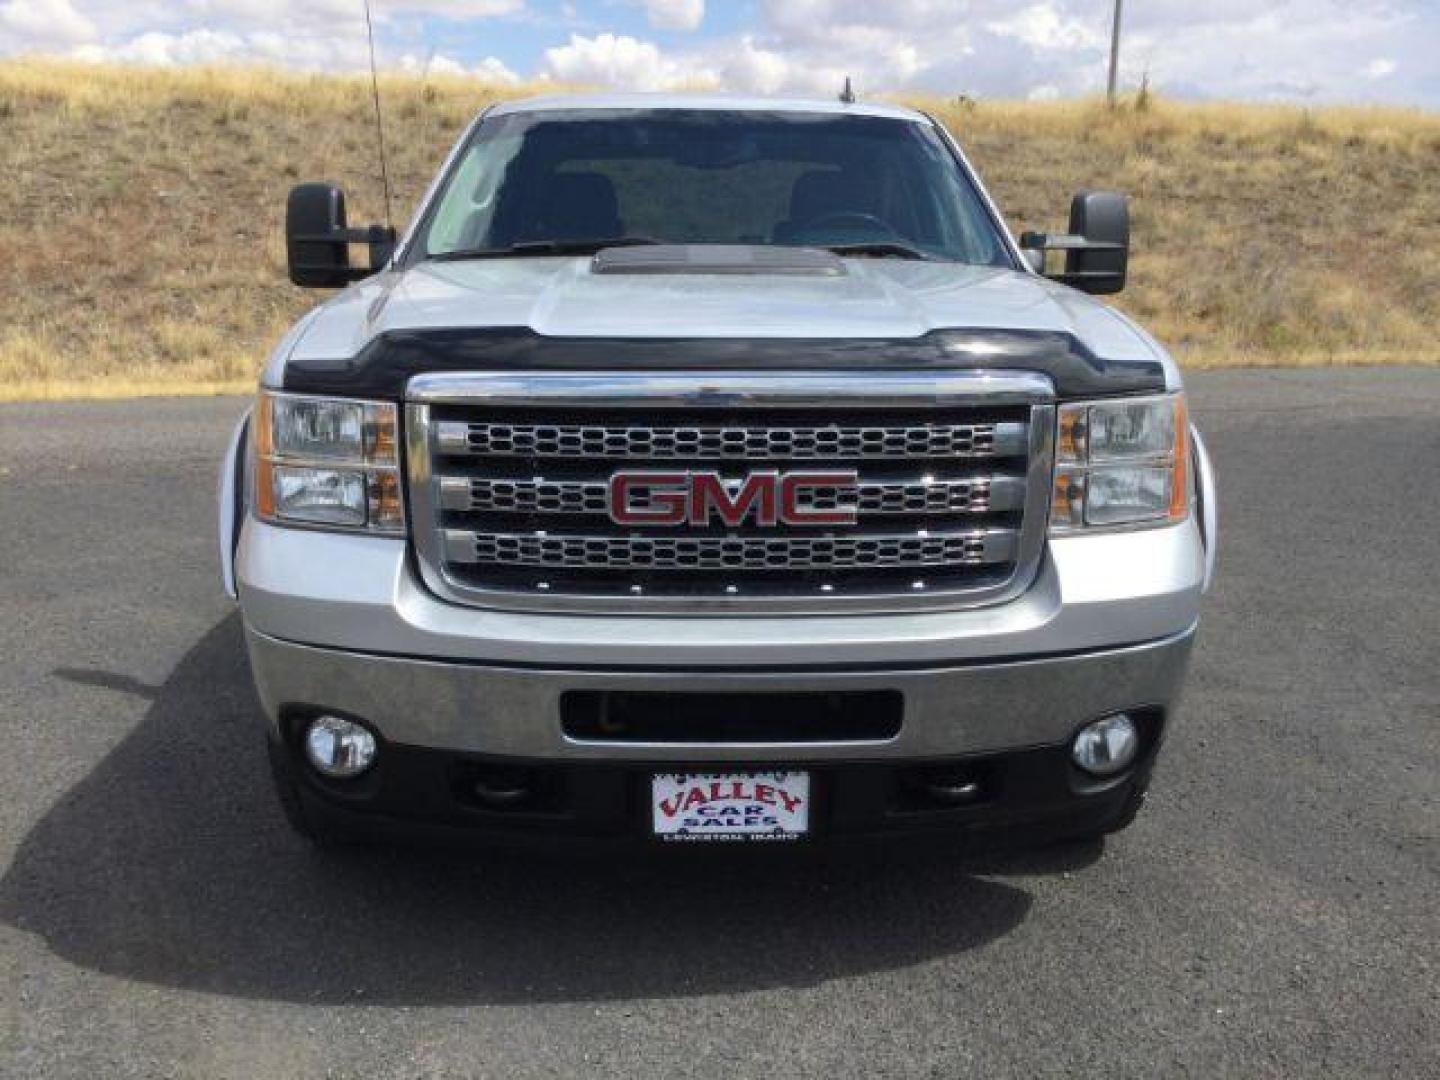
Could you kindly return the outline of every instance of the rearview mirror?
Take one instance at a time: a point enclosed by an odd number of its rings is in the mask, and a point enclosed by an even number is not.
[[[378,271],[388,262],[395,245],[395,230],[377,224],[364,229],[349,229],[347,225],[344,193],[339,187],[325,183],[306,183],[292,188],[287,201],[286,238],[289,279],[296,285],[309,288],[340,287]],[[362,268],[350,265],[349,246],[352,242],[369,245],[368,267]]]
[[[1127,198],[1123,194],[1107,191],[1083,191],[1072,197],[1068,234],[1025,233],[1019,238],[1022,250],[1042,254],[1047,251],[1064,251],[1063,270],[1046,275],[1091,294],[1107,294],[1122,291],[1126,282],[1130,228]]]

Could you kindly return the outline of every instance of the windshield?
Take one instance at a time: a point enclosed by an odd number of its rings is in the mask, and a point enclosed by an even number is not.
[[[868,249],[874,254],[901,254],[984,265],[1013,266],[994,223],[959,164],[931,125],[897,119],[815,113],[769,113],[705,110],[580,110],[508,114],[486,119],[457,160],[419,241],[423,255],[505,254],[518,245],[524,254],[604,242],[779,245]]]

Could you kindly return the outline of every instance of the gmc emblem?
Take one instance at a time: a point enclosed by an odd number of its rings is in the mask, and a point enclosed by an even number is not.
[[[842,499],[855,493],[858,475],[853,471],[765,471],[751,473],[742,480],[728,481],[715,472],[615,472],[608,484],[608,513],[615,523],[628,526],[706,526],[714,519],[730,527],[738,527],[753,515],[754,525],[771,527],[781,524],[797,526],[854,525],[858,519],[854,501],[831,508],[818,508],[812,505],[815,490],[838,488]]]

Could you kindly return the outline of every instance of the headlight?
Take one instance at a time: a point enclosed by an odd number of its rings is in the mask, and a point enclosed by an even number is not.
[[[255,429],[256,461],[254,503],[257,516],[270,523],[400,534],[405,529],[398,472],[397,407],[392,403],[308,397],[262,391],[256,412]]]
[[[1051,526],[1053,530],[1167,524],[1184,520],[1189,514],[1188,427],[1183,393],[1160,396],[1065,404],[1059,410]]]

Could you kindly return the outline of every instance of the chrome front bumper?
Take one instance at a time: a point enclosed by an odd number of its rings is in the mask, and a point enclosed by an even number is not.
[[[1063,743],[1080,724],[1106,712],[1145,706],[1169,708],[1179,692],[1207,574],[1207,545],[1195,517],[1171,528],[1049,538],[1034,580],[1022,596],[990,607],[883,615],[609,615],[497,611],[446,603],[423,587],[402,539],[280,529],[244,518],[233,562],[256,682],[272,723],[289,707],[331,708],[365,719],[390,741],[431,748],[537,759],[775,761],[929,758]],[[585,742],[567,738],[561,728],[559,695],[569,690],[791,691],[893,689],[904,694],[904,720],[899,736],[874,742],[729,744]]]
[[[1164,639],[1127,647],[1043,658],[914,669],[706,672],[671,670],[587,670],[579,668],[532,668],[405,658],[299,645],[279,640],[246,626],[253,674],[267,715],[277,724],[288,709],[330,709],[364,719],[390,742],[434,749],[537,760],[746,761],[920,760],[1051,745],[1066,741],[1082,723],[1109,712],[1138,707],[1172,708],[1184,676],[1194,627]],[[905,700],[900,734],[886,740],[788,743],[601,742],[572,739],[562,731],[560,697],[568,690],[724,691],[841,691],[897,689]]]

